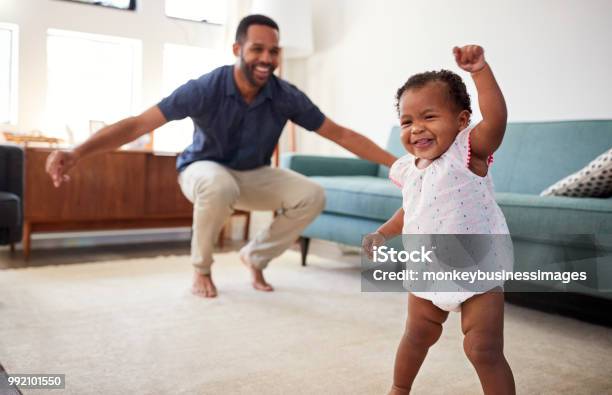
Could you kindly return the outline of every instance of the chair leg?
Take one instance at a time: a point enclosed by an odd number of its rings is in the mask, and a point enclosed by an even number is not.
[[[310,238],[300,237],[299,240],[300,244],[301,256],[301,262],[302,266],[306,266],[306,260],[308,252],[310,240]]]
[[[29,221],[25,221],[23,225],[23,230],[22,245],[24,260],[28,261],[30,256],[31,240],[31,229],[32,227],[30,222]]]
[[[10,251],[12,255],[15,251],[15,245],[14,243],[10,243]]]
[[[249,212],[247,212],[245,216],[245,223],[244,228],[243,239],[244,241],[248,241],[249,237],[250,227],[251,213]]]
[[[219,248],[223,248],[224,244],[225,232],[225,226],[224,224],[219,234],[218,239],[218,246]]]

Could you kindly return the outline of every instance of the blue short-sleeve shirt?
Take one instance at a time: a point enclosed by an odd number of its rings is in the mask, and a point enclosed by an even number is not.
[[[214,161],[237,170],[247,170],[271,164],[270,159],[286,122],[290,120],[308,130],[314,131],[320,128],[326,116],[312,103],[306,95],[293,85],[272,75],[250,105],[245,102],[235,84],[233,74],[233,65],[219,67],[195,80],[190,80],[161,101],[158,106],[168,121],[177,120],[190,117],[194,122],[193,143],[180,154],[177,160],[177,169],[181,171],[194,161],[207,160]]]

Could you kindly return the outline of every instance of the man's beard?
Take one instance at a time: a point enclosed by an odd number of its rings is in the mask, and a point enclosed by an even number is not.
[[[248,82],[253,86],[258,87],[262,87],[270,78],[269,76],[263,84],[260,84],[257,80],[254,75],[254,68],[259,65],[262,65],[270,68],[270,76],[273,74],[274,69],[271,65],[262,63],[257,63],[250,66],[245,60],[242,53],[240,55],[240,68]]]

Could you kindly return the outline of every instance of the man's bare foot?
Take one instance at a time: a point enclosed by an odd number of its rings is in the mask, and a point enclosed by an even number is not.
[[[257,290],[266,292],[270,292],[275,291],[273,287],[265,281],[262,270],[254,267],[241,253],[240,258],[243,264],[248,267],[251,272],[253,281],[252,284],[253,288]]]
[[[193,285],[191,291],[194,295],[207,298],[213,298],[217,296],[217,291],[216,287],[213,282],[210,274],[205,275],[197,271],[194,271]]]

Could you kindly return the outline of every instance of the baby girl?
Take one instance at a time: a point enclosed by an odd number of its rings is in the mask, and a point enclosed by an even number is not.
[[[474,126],[470,124],[471,111],[470,98],[460,77],[448,70],[426,72],[412,76],[397,92],[397,106],[401,127],[401,142],[409,153],[396,161],[390,169],[390,179],[403,190],[403,207],[374,233],[364,237],[364,246],[368,251],[396,235],[425,234],[508,234],[506,221],[494,198],[492,179],[489,173],[493,154],[502,142],[506,126],[507,112],[504,97],[484,56],[483,48],[475,44],[453,49],[457,66],[470,73],[477,89],[482,120]],[[485,394],[515,394],[515,386],[512,372],[503,354],[503,332],[504,296],[500,286],[485,292],[410,292],[408,298],[408,314],[406,328],[397,352],[391,394],[408,394],[429,348],[440,338],[442,326],[450,311],[461,311],[461,324],[464,335],[463,345],[466,354],[476,371]]]

